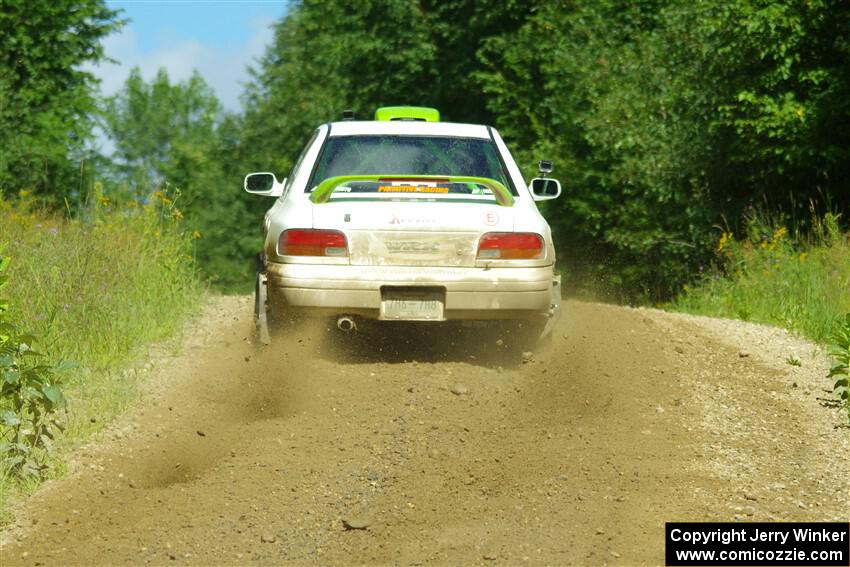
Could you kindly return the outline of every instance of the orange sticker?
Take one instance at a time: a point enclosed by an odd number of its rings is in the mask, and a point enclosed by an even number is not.
[[[443,187],[403,185],[394,185],[392,186],[379,186],[378,191],[381,192],[406,193],[434,193],[445,194],[449,192],[449,187]]]

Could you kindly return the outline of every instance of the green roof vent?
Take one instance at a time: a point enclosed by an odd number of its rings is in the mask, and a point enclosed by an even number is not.
[[[396,106],[392,107],[382,107],[377,109],[375,113],[375,121],[392,121],[396,120],[407,121],[415,121],[440,122],[440,115],[437,109],[425,107],[403,106]]]

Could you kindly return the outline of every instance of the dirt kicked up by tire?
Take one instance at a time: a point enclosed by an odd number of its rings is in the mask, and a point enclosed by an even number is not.
[[[850,509],[850,436],[836,411],[822,406],[826,360],[813,348],[779,331],[750,325],[593,304],[568,303],[549,350],[530,356],[515,352],[506,341],[426,332],[357,338],[302,324],[266,348],[251,343],[253,320],[250,298],[218,298],[187,339],[181,355],[157,361],[146,398],[105,436],[77,453],[70,476],[47,485],[18,512],[18,522],[3,533],[3,565],[135,564],[486,565],[663,564],[663,522],[687,520],[845,520]],[[783,362],[793,352],[803,362],[800,368]]]

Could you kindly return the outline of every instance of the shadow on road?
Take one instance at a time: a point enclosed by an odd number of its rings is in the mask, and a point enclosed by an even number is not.
[[[400,364],[416,361],[421,363],[460,362],[489,368],[504,367],[513,367],[521,364],[523,351],[529,349],[530,342],[525,329],[514,327],[494,327],[466,328],[454,323],[419,323],[368,322],[359,324],[357,331],[345,333],[335,328],[334,322],[329,322],[319,330],[318,343],[318,355],[326,360],[339,363],[368,364],[377,363]]]

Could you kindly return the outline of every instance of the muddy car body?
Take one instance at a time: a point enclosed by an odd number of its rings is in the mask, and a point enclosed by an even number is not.
[[[528,187],[500,135],[488,126],[439,122],[431,110],[404,108],[379,110],[374,121],[345,120],[319,126],[288,177],[279,183],[272,173],[253,173],[245,177],[245,191],[277,198],[263,220],[263,250],[259,256],[256,285],[256,317],[261,336],[265,338],[268,321],[285,319],[289,315],[331,316],[342,330],[352,329],[359,320],[396,321],[508,321],[524,323],[543,338],[560,313],[560,280],[555,271],[555,252],[549,227],[534,202],[554,198],[560,193],[560,185],[555,179],[535,178]],[[552,168],[542,161],[541,170],[546,174]]]

